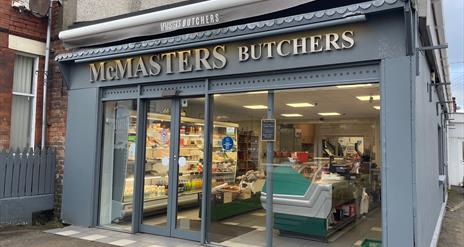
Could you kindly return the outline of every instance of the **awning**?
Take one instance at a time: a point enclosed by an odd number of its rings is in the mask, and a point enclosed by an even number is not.
[[[236,0],[232,1],[228,0],[209,0],[201,2],[134,16],[119,19],[72,29],[60,32],[59,37],[64,43],[66,47],[85,47],[114,42],[137,37],[150,36],[166,33],[183,29],[202,27],[221,24],[237,20],[271,13],[290,8],[306,3],[311,2],[316,0]]]

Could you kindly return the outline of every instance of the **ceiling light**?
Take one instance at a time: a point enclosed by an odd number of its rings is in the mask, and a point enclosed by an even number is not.
[[[248,92],[244,94],[266,94],[269,92],[267,91],[255,91],[253,92]]]
[[[381,109],[380,106],[373,106],[374,109],[379,110]]]
[[[368,96],[357,96],[356,98],[362,101],[380,100],[380,95],[372,95]]]
[[[281,116],[286,117],[302,117],[303,115],[295,113],[296,114],[281,114]]]
[[[314,104],[303,102],[305,103],[291,103],[285,104],[291,107],[299,108],[300,107],[314,107]]]
[[[318,113],[318,115],[323,116],[340,116],[341,114],[337,112],[324,112],[322,113]]]
[[[267,109],[267,106],[263,105],[246,105],[242,107],[244,107],[250,109]]]
[[[370,87],[373,85],[371,84],[353,84],[349,85],[340,85],[335,87],[342,89],[345,88],[343,89],[350,88],[357,88],[366,87]]]

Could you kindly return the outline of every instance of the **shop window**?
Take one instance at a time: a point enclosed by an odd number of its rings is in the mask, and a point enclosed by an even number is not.
[[[211,170],[212,175],[211,180],[212,189],[210,203],[210,225],[208,235],[208,241],[226,246],[251,246],[255,245],[259,246],[265,243],[265,234],[254,235],[253,239],[247,239],[246,234],[265,227],[265,212],[261,205],[260,196],[265,180],[264,174],[266,158],[265,151],[266,147],[259,139],[261,119],[265,118],[267,109],[267,91],[260,91],[256,92],[214,95],[213,115],[212,158]]]
[[[125,101],[113,101],[104,103],[103,133],[102,140],[103,144],[102,149],[102,159],[100,189],[100,203],[99,224],[124,230],[130,231],[133,211],[134,189],[135,159],[136,123],[137,122],[136,113],[137,109],[135,100],[127,100]]]
[[[35,72],[37,69],[38,58],[30,56],[17,54],[15,61],[14,68],[12,100],[10,139],[10,145],[12,149],[21,148],[32,147],[34,146],[35,126],[35,115],[36,93],[36,82],[37,80]]]
[[[213,134],[211,192],[208,241],[225,246],[266,246],[266,217],[269,213],[266,204],[268,175],[266,167],[272,164],[273,210],[273,246],[380,246],[382,233],[381,208],[380,95],[377,83],[285,90],[275,90],[273,94],[266,91],[215,95],[213,107],[214,130]],[[270,110],[276,123],[272,152],[267,151],[268,142],[261,140],[261,121],[266,118]],[[215,128],[226,123],[230,128]],[[224,143],[234,143],[230,146],[224,146]]]
[[[377,84],[356,84],[352,85],[312,89],[302,89],[275,91],[273,113],[277,123],[278,133],[273,156],[274,169],[272,177],[274,198],[274,217],[274,228],[280,233],[274,235],[274,244],[285,243],[286,239],[296,236],[323,240],[329,242],[328,246],[355,246],[348,236],[356,236],[357,241],[365,243],[377,243],[381,241],[381,180],[380,140],[380,98]],[[368,234],[359,229],[369,229]],[[317,244],[311,245],[308,242],[307,246],[320,246]]]
[[[461,146],[462,150],[460,151],[462,151],[461,156],[462,154],[461,158],[461,161],[464,162],[464,142],[462,142]]]

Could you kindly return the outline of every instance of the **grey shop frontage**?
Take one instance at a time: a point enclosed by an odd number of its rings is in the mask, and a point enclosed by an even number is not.
[[[276,244],[316,246],[324,241],[335,246],[352,246],[356,241],[387,246],[412,246],[418,220],[414,217],[417,200],[414,195],[415,157],[415,129],[410,127],[413,123],[415,97],[429,101],[429,93],[415,93],[416,63],[420,63],[420,75],[431,77],[424,55],[411,56],[413,41],[408,30],[403,1],[391,1],[381,4],[367,4],[353,12],[329,10],[157,39],[100,48],[90,48],[56,56],[68,87],[68,106],[62,218],[65,223],[137,233],[141,232],[227,246]],[[433,197],[442,198],[443,186],[436,180],[427,188]],[[433,106],[434,129],[442,120]],[[422,232],[432,233],[436,225],[431,225]],[[433,140],[427,145],[438,146],[438,140]],[[431,222],[437,222],[438,214],[431,217]]]

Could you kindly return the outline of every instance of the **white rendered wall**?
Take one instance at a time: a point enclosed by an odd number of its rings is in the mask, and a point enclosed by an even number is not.
[[[455,114],[451,116],[453,125],[448,127],[448,171],[449,181],[450,185],[461,186],[463,185],[464,175],[464,119],[464,113],[460,114]]]
[[[118,0],[106,1],[84,0],[77,1],[77,6],[76,21],[80,22],[87,21],[91,21],[115,16],[140,11],[142,10],[180,2],[181,2],[186,0]]]

